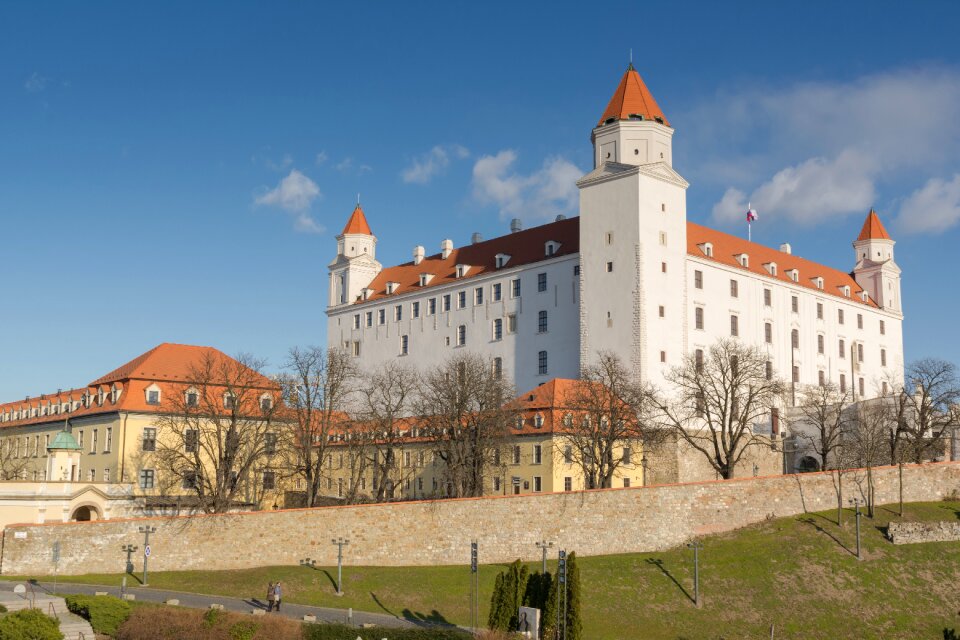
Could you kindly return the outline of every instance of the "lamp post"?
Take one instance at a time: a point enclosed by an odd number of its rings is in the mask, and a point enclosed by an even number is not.
[[[149,545],[149,537],[151,533],[155,533],[157,531],[156,527],[148,526],[141,526],[137,530],[145,535],[144,546],[144,561],[142,585],[144,587],[148,585],[148,561],[151,554],[151,549]]]
[[[687,545],[688,548],[692,548],[694,552],[694,603],[697,608],[701,608],[701,603],[699,585],[699,551],[702,547],[702,542],[695,540]]]
[[[643,474],[642,479],[642,486],[647,486],[648,482],[648,477],[647,479],[648,471],[648,460],[644,452],[641,459],[641,465]]]
[[[535,543],[537,548],[541,549],[542,553],[542,574],[546,575],[547,565],[547,550],[553,547],[554,543],[543,540]]]
[[[861,517],[860,505],[864,503],[861,498],[856,497],[850,499],[849,502],[855,506],[856,526],[856,555],[858,560],[862,560],[860,527]]]
[[[137,545],[127,544],[121,547],[122,551],[126,553],[126,558],[125,573],[132,574],[134,569],[132,561],[132,554],[137,551],[139,547]]]
[[[305,567],[313,568],[315,571],[316,567],[316,560],[309,558],[299,559],[299,565]]]
[[[332,544],[338,545],[338,563],[337,596],[343,596],[342,583],[342,569],[343,547],[349,544],[349,540],[345,539],[342,536],[331,540]]]

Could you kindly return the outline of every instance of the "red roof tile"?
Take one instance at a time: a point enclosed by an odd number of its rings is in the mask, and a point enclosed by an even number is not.
[[[360,204],[358,202],[341,234],[358,234],[373,235]]]
[[[640,76],[631,63],[621,79],[617,88],[599,121],[598,126],[603,125],[608,119],[621,120],[628,120],[633,115],[639,115],[648,120],[659,120],[669,127],[669,122]]]
[[[889,240],[891,239],[874,210],[870,209],[861,231],[857,239],[859,241],[871,239],[882,239]]]

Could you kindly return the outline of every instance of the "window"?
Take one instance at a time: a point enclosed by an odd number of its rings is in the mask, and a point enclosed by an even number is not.
[[[493,374],[495,379],[501,379],[503,374],[503,365],[501,357],[495,357],[493,360]]]
[[[661,246],[667,246],[668,242],[667,241],[667,233],[662,231],[659,234],[659,242]]]
[[[373,325],[373,311],[369,311],[365,313],[365,323],[366,327],[372,327]]]
[[[660,361],[661,363],[665,363],[666,361],[666,351],[661,350],[660,353]]]
[[[704,329],[704,309],[701,307],[695,307],[695,328],[700,330]]]
[[[764,301],[764,305],[768,307],[772,306],[772,293],[770,289],[764,289],[763,292]]]
[[[623,447],[622,452],[622,463],[626,465],[632,464],[631,460],[632,458],[632,451],[630,447]]]
[[[498,341],[502,339],[503,333],[503,320],[499,318],[493,320],[493,332],[492,336],[494,341]]]
[[[464,346],[466,343],[466,325],[459,325],[457,331],[457,346]]]
[[[662,305],[660,305],[658,311],[660,319],[665,317],[665,307]]]
[[[517,318],[516,314],[508,314],[506,318],[507,322],[507,333],[515,333],[517,330]]]
[[[378,324],[382,326],[383,325],[385,324],[385,309],[379,309],[378,312]]]
[[[235,408],[235,398],[230,392],[226,392],[223,397],[223,405],[225,409],[231,410]]]
[[[538,314],[538,333],[543,333],[547,332],[548,323],[547,310],[541,310]]]
[[[574,276],[579,276],[580,274],[580,265],[575,265],[574,268]]]
[[[791,332],[791,345],[793,349],[800,349],[799,333],[799,329],[793,329]]]
[[[765,377],[768,381],[773,379],[773,365],[772,361],[768,360],[765,363]]]
[[[731,315],[730,320],[730,335],[736,338],[739,334],[738,320],[738,316],[734,315]]]
[[[695,270],[694,275],[694,284],[696,289],[703,289],[703,273],[699,270]]]
[[[886,353],[885,349],[881,349],[880,351],[881,361],[881,366],[886,367],[887,365],[886,357]]]
[[[273,401],[271,397],[267,395],[265,395],[260,398],[260,408],[262,412],[267,413],[271,410],[273,405]]]
[[[98,429],[93,429],[92,431],[91,446],[90,453],[97,453]]]
[[[572,478],[570,477],[564,477],[564,491],[568,492],[573,490],[572,489]]]
[[[536,443],[533,447],[533,464],[542,464],[542,445]]]
[[[276,486],[275,477],[275,472],[271,471],[263,471],[263,490],[274,490]],[[342,478],[339,482],[342,491]]]
[[[818,353],[820,354],[824,354],[824,344],[825,340],[823,335],[820,333],[817,337],[818,349]]]
[[[772,324],[768,322],[764,324],[764,332],[765,342],[769,344],[773,343],[772,342]]]
[[[880,327],[880,333],[881,335],[885,335],[885,323],[884,319],[879,321]]]
[[[823,304],[819,302],[818,302],[816,306],[817,314],[817,319],[822,320],[823,318]]]
[[[420,318],[420,301],[416,301],[411,304],[411,318]]]
[[[441,310],[444,312],[449,312],[451,309],[451,294],[445,294],[442,298],[442,306]]]
[[[863,315],[861,314],[857,314],[857,328],[859,329],[863,329]]]
[[[277,451],[278,435],[275,433],[266,433],[264,439],[264,453],[267,455],[274,455]]]
[[[838,309],[838,323],[842,325],[844,324],[844,310],[842,309]]]
[[[483,287],[476,287],[474,293],[474,305],[482,305],[484,301],[484,297],[483,295],[484,291]]]
[[[840,389],[841,393],[845,393],[846,391],[846,381],[845,374],[841,373],[840,376]]]
[[[359,329],[361,325],[361,319],[360,314],[355,314],[353,317],[353,329]]]
[[[792,382],[795,383],[799,383],[799,379],[800,375],[799,370],[799,366],[793,366],[792,369]]]
[[[734,355],[729,358],[730,369],[731,375],[735,378],[738,374],[738,356]]]
[[[704,358],[704,353],[702,349],[696,349],[695,354],[694,363],[695,361],[695,371],[700,374],[703,370]]]
[[[397,321],[401,321],[402,319],[402,312],[403,306],[401,305],[396,305],[395,307],[394,316],[394,320]]]
[[[704,396],[703,392],[695,392],[695,416],[702,418],[705,413],[705,403]]]
[[[857,358],[858,362],[862,363],[864,360],[864,353],[863,344],[858,342],[857,347]]]
[[[730,296],[734,298],[738,298],[738,281],[734,279],[730,279]]]
[[[458,309],[462,309],[466,307],[466,291],[461,291],[457,293],[457,303]]]
[[[112,427],[106,427],[104,452],[109,453],[112,447]]]
[[[799,305],[798,296],[792,296],[791,301],[791,308],[793,313],[798,313],[799,311]]]
[[[436,314],[436,302],[437,302],[436,298],[430,298],[427,302],[427,315],[431,316]]]
[[[195,429],[188,429],[184,431],[184,451],[188,453],[194,453],[198,451],[198,440],[199,432]]]
[[[865,395],[865,386],[864,377],[863,379],[862,377],[858,379],[858,389],[860,397]]]
[[[546,292],[547,288],[547,273],[538,273],[537,280],[537,288],[538,292]]]
[[[613,262],[611,261],[606,263],[606,270],[608,273],[613,272]]]
[[[519,278],[518,278],[511,281],[511,297],[515,298],[520,297],[521,293],[521,282]]]
[[[572,464],[573,460],[573,454],[571,445],[566,445],[564,448],[564,463],[568,464]]]
[[[492,299],[495,303],[502,299],[502,287],[501,283],[495,283],[492,287]]]
[[[141,489],[150,489],[154,488],[155,482],[155,471],[152,469],[142,469],[139,474],[139,485]]]
[[[630,478],[623,478],[623,484],[624,488],[628,488],[631,486],[631,482]]]
[[[81,449],[83,448],[84,436],[84,432],[81,428],[79,431],[78,444]],[[144,435],[146,438],[146,435],[147,429],[144,429]],[[148,449],[150,450],[155,450],[153,449]],[[154,432],[155,434],[155,430],[153,430]]]
[[[492,480],[492,487],[494,492],[499,492],[501,489],[501,481],[500,477],[494,477]],[[422,485],[420,488],[422,489]],[[422,480],[423,479],[417,479]]]
[[[825,385],[825,373],[823,370],[819,370],[818,373],[818,383],[820,387],[824,387]]]
[[[661,262],[661,272],[663,273],[667,273],[667,263],[665,262]]]
[[[409,339],[408,335],[402,335],[400,339],[400,355],[408,355],[409,351]]]
[[[843,339],[839,340],[838,345],[839,356],[841,359],[845,359],[845,343]]]
[[[512,449],[512,464],[520,464],[521,456],[521,449],[520,445],[514,445]]]
[[[538,476],[533,476],[533,492],[542,492],[542,478]]]
[[[538,375],[546,375],[548,372],[548,356],[547,351],[543,350],[538,352]]]
[[[360,348],[361,344],[358,340],[351,343],[351,352],[353,357],[359,357],[360,353]]]
[[[111,482],[111,478],[110,469],[106,467],[103,471],[103,482],[107,483]]]
[[[151,405],[160,405],[160,390],[148,390],[147,395],[147,403]]]
[[[184,469],[182,475],[181,488],[186,490],[195,489],[197,486],[197,473],[195,469]]]
[[[606,243],[608,246],[613,244],[613,233],[611,232],[607,232],[605,237],[606,241]]]

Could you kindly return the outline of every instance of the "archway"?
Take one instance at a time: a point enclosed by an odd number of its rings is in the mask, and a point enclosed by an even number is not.
[[[79,522],[91,521],[100,519],[100,514],[95,506],[87,505],[83,505],[76,508],[71,516],[71,520]]]
[[[820,470],[820,465],[816,458],[810,456],[806,456],[800,459],[798,466],[798,470],[800,473],[815,472]]]

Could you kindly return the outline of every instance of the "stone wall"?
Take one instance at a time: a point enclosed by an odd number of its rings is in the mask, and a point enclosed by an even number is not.
[[[834,478],[829,472],[593,491],[258,512],[235,514],[12,526],[4,529],[1,571],[7,575],[48,575],[53,571],[49,553],[55,540],[61,543],[60,574],[120,572],[123,568],[122,544],[144,542],[137,529],[146,523],[158,529],[151,537],[152,570],[227,569],[272,565],[294,565],[307,556],[322,565],[336,564],[336,549],[330,538],[342,536],[351,540],[344,557],[349,565],[426,565],[467,564],[471,540],[478,540],[481,563],[540,558],[534,543],[545,538],[581,555],[593,555],[661,550],[681,544],[692,537],[734,529],[769,518],[830,509],[835,506]],[[934,501],[960,492],[960,463],[938,463],[904,467],[904,498],[909,501]],[[895,466],[874,469],[877,503],[897,502],[898,476]],[[865,479],[865,473],[850,471],[844,477],[844,494],[849,497]],[[142,557],[136,560],[137,571],[142,565]]]
[[[943,542],[960,540],[960,522],[952,521],[948,522],[891,522],[888,528],[888,536],[895,545],[928,542]]]

